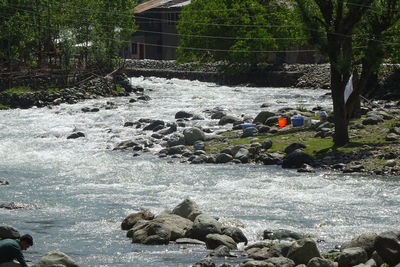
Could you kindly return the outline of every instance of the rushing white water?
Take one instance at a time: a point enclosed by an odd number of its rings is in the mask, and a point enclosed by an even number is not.
[[[130,97],[91,100],[72,105],[63,104],[52,108],[0,111],[0,180],[9,180],[10,186],[0,186],[0,204],[12,202],[33,204],[30,208],[14,210],[0,209],[0,222],[15,226],[22,233],[32,233],[36,244],[25,253],[26,258],[36,262],[47,252],[57,249],[69,255],[82,266],[189,266],[209,254],[204,248],[196,246],[145,246],[131,243],[120,228],[120,224],[127,215],[142,208],[150,209],[154,214],[173,208],[185,198],[190,197],[206,212],[234,224],[244,224],[243,231],[252,243],[259,240],[263,230],[288,229],[311,234],[314,238],[324,240],[320,245],[322,249],[328,249],[363,232],[398,229],[400,218],[400,181],[398,177],[366,177],[333,173],[302,174],[275,166],[245,165],[189,165],[158,158],[154,153],[160,146],[138,157],[132,157],[132,152],[111,150],[121,141],[142,137],[150,134],[134,127],[123,127],[124,123],[142,118],[161,119],[171,123],[177,111],[183,110],[193,112],[206,118],[200,121],[187,121],[188,125],[198,125],[218,130],[217,121],[210,119],[204,110],[222,106],[237,115],[244,114],[254,116],[260,111],[261,103],[268,103],[272,112],[284,106],[299,107],[330,106],[330,99],[324,95],[326,91],[282,88],[258,88],[218,86],[214,84],[174,79],[170,80],[158,78],[132,78],[132,83],[144,87],[152,101],[129,103]],[[75,130],[85,132],[86,138],[66,139]],[[93,113],[82,113],[82,107],[99,107],[101,111]],[[107,100],[115,103],[114,109],[105,109]]]

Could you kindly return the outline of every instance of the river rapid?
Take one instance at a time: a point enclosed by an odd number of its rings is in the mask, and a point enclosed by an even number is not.
[[[0,204],[14,202],[28,207],[15,210],[0,209],[0,224],[14,225],[22,234],[29,233],[34,237],[34,246],[24,253],[26,258],[36,263],[48,251],[59,250],[69,255],[81,266],[190,266],[210,253],[202,247],[187,245],[147,246],[132,244],[120,227],[122,220],[131,213],[145,207],[156,214],[168,209],[172,209],[185,198],[191,198],[206,212],[231,225],[240,226],[251,243],[259,241],[264,230],[287,229],[309,234],[322,242],[318,243],[322,250],[328,250],[357,235],[369,231],[380,232],[399,228],[400,216],[400,177],[380,177],[321,172],[313,174],[299,173],[276,166],[222,164],[218,165],[197,165],[183,164],[176,160],[158,158],[156,152],[162,147],[157,144],[146,153],[133,158],[133,152],[112,150],[121,141],[140,138],[149,138],[150,133],[134,127],[124,127],[124,123],[142,118],[159,119],[172,123],[176,112],[183,110],[199,114],[204,120],[188,121],[187,126],[196,125],[217,131],[225,129],[215,120],[211,120],[204,111],[218,107],[222,107],[239,116],[243,114],[254,117],[262,110],[260,106],[265,103],[270,107],[264,109],[275,111],[283,107],[302,107],[311,108],[319,105],[330,109],[331,99],[325,95],[327,91],[286,88],[251,88],[243,86],[231,87],[195,81],[172,79],[131,77],[132,84],[141,86],[152,99],[148,101],[128,102],[135,96],[89,100],[72,105],[64,104],[50,108],[17,109],[0,111],[0,180],[7,180],[11,185],[0,186]],[[73,131],[82,131],[87,137],[76,139],[66,139]],[[85,107],[98,107],[101,111],[85,113],[80,110]],[[225,259],[229,263],[238,263],[240,259]]]

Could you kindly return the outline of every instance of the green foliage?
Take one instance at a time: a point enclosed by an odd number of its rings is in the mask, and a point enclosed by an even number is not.
[[[41,92],[54,93],[59,92],[60,89],[55,87],[50,87],[40,90],[34,90],[29,87],[25,86],[18,86],[20,87],[15,87],[5,90],[3,93],[10,95],[13,94],[25,94],[30,93]]]
[[[267,51],[283,50],[295,44],[299,44],[299,40],[293,39],[301,35],[296,27],[297,18],[293,9],[283,4],[277,5],[276,1],[268,0],[263,1],[249,0],[240,1],[228,0],[193,0],[190,5],[184,7],[181,14],[178,29],[181,39],[181,44],[178,50],[178,61],[198,61],[202,62],[225,61],[230,64],[236,64],[250,68],[259,63],[266,62],[268,57]]]
[[[33,68],[56,64],[59,68],[69,69],[76,65],[76,60],[83,67],[98,65],[105,69],[111,69],[119,56],[120,49],[124,47],[135,29],[133,14],[135,0],[62,0],[0,0],[0,12],[4,15],[0,16],[0,68],[11,70],[17,70],[24,67]],[[94,51],[102,55],[89,56]],[[98,63],[99,58],[104,59]]]

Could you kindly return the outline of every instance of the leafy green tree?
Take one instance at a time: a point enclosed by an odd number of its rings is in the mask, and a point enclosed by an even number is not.
[[[295,14],[292,8],[286,5],[278,5],[276,1],[268,0],[261,1],[251,0],[236,1],[232,0],[193,0],[191,4],[184,7],[180,16],[178,27],[181,41],[178,51],[178,61],[225,61],[229,64],[252,67],[261,62],[267,62],[268,52],[286,48],[293,44],[299,42],[292,39],[300,35],[296,25]]]
[[[17,0],[13,1],[1,0],[0,3],[0,62],[6,64],[6,68],[11,71],[16,70],[17,66],[21,64],[30,64],[32,60],[32,54],[31,50],[34,44],[33,29],[31,24],[29,24],[29,14],[25,11],[24,7],[28,7],[30,1],[24,0]]]
[[[310,38],[311,43],[316,44],[322,52],[328,54],[331,70],[331,86],[334,114],[335,131],[334,140],[335,145],[342,146],[349,142],[348,127],[348,121],[344,99],[344,92],[346,84],[352,72],[353,62],[353,42],[352,37],[357,25],[368,11],[369,6],[375,0],[350,0],[346,1],[340,0],[295,0]]]
[[[124,48],[129,40],[131,35],[136,29],[133,18],[134,2],[133,0],[102,0],[100,1],[96,1],[97,7],[95,15],[95,19],[92,51],[91,51],[94,56],[94,60],[98,67],[107,70],[112,69],[118,58],[120,49]]]

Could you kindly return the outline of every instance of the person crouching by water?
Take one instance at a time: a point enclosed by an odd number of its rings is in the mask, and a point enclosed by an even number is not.
[[[33,245],[33,239],[31,235],[25,234],[19,238],[19,240],[12,239],[8,239],[0,240],[0,267],[6,267],[17,266],[28,267],[26,263],[23,255],[22,250],[26,250]],[[12,263],[15,258],[20,264]]]

